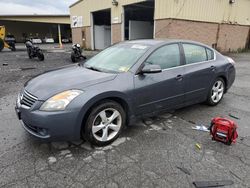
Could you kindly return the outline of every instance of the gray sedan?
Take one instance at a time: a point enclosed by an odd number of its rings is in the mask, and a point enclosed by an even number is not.
[[[139,118],[155,115],[163,111],[168,111],[197,103],[206,102],[210,105],[217,105],[234,82],[235,78],[235,72],[234,61],[230,58],[222,55],[210,47],[203,44],[191,41],[177,40],[139,40],[135,41],[129,41],[120,43],[106,49],[87,61],[83,64],[77,64],[51,71],[38,76],[27,82],[17,98],[16,111],[19,118],[25,130],[34,136],[44,140],[76,140],[84,138],[93,144],[101,146],[109,144],[117,138],[125,125],[133,124]]]

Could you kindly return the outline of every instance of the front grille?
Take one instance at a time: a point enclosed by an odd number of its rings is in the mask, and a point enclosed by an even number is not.
[[[20,99],[21,106],[22,105],[24,105],[30,108],[38,99],[37,97],[36,97],[24,90],[25,91],[21,94]]]

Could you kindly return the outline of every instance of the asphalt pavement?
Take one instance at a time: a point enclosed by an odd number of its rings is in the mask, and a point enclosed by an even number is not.
[[[93,147],[84,141],[51,143],[45,143],[35,139],[27,134],[23,129],[15,114],[14,108],[17,95],[27,80],[45,71],[70,64],[70,46],[63,50],[45,46],[41,46],[45,51],[45,62],[29,59],[23,46],[19,46],[16,52],[5,50],[0,53],[0,171],[0,187],[101,187],[172,187],[194,187],[193,181],[202,181],[232,180],[234,184],[227,187],[250,187],[250,76],[250,53],[229,54],[236,62],[237,75],[235,83],[225,96],[222,102],[217,107],[211,107],[204,104],[198,104],[169,113],[161,114],[156,117],[137,122],[135,125],[125,129],[119,139],[109,146],[101,148]],[[229,146],[213,141],[207,132],[192,130],[193,126],[202,124],[208,126],[212,118],[218,116],[228,117],[237,122],[239,137],[236,144]],[[87,56],[92,56],[94,52],[86,52]],[[199,144],[200,148],[195,145]]]

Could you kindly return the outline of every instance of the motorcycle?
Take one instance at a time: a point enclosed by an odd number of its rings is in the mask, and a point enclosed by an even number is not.
[[[87,59],[86,56],[82,55],[82,50],[80,45],[78,44],[73,44],[72,46],[72,50],[73,50],[71,54],[71,61],[74,63],[82,59],[86,60]]]
[[[37,57],[39,57],[37,58],[41,61],[44,61],[44,55],[42,51],[39,47],[32,45],[34,44],[30,41],[28,41],[24,44],[26,45],[28,55],[30,59]]]

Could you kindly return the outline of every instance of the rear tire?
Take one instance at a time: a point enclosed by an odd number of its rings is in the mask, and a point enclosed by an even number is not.
[[[40,61],[44,61],[44,54],[42,52],[38,52],[37,56]]]
[[[4,46],[4,42],[1,38],[0,40],[0,52],[3,50]]]
[[[225,83],[223,79],[219,77],[219,78],[216,79],[210,89],[209,92],[207,99],[207,104],[211,106],[215,106],[220,103],[224,95],[225,91]]]
[[[11,52],[12,51],[16,51],[16,49],[15,44],[14,44],[10,45]]]
[[[107,145],[111,143],[118,138],[125,124],[126,120],[126,114],[124,110],[120,104],[111,100],[106,100],[94,107],[91,111],[83,128],[82,129],[82,137],[84,138],[92,144],[95,145],[99,146],[103,146]]]

